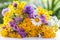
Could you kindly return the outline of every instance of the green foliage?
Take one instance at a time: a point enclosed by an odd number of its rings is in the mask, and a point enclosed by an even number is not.
[[[0,23],[3,23],[3,16],[1,15],[2,9],[7,7],[8,5],[9,4],[13,1],[11,0],[0,0]]]
[[[42,0],[42,2],[44,6],[44,8],[48,10],[52,10],[53,11],[53,15],[55,15],[59,18],[57,19],[60,19],[60,0],[46,0],[47,7],[45,6],[45,2],[46,1]]]
[[[60,8],[56,10],[53,15],[56,15],[58,18],[59,20],[60,18]]]

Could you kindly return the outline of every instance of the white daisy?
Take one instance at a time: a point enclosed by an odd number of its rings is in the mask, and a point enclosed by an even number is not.
[[[35,19],[31,19],[32,24],[36,26],[40,26],[42,23],[39,17],[37,16],[35,17],[33,18]]]
[[[53,26],[57,25],[58,21],[57,17],[55,16],[51,16],[51,17],[48,22],[49,27],[50,26]]]

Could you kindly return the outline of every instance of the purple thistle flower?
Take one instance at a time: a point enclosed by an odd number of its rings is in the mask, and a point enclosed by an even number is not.
[[[16,23],[13,21],[11,21],[7,24],[12,27],[16,27]]]
[[[40,15],[41,20],[42,20],[46,19],[44,15]]]
[[[13,4],[14,7],[17,7],[17,3],[15,1]]]
[[[28,18],[33,18],[33,16],[35,15],[32,14],[28,15]]]
[[[22,29],[24,28],[18,28],[16,29],[17,33],[19,33],[20,34],[22,38],[26,37],[26,32]]]
[[[35,10],[31,7],[33,6],[27,5],[26,5],[23,12],[25,13],[32,14],[34,11]]]
[[[9,27],[10,25],[13,29],[14,30],[20,35],[21,35],[22,38],[26,37],[26,33],[23,28],[17,28],[16,25],[15,21],[10,21],[9,23]]]
[[[44,15],[41,15],[40,18],[42,22],[42,23],[47,24],[47,23],[46,19]]]
[[[24,32],[25,31],[21,28],[17,28],[16,30],[18,33],[18,31],[22,32],[20,31]]]
[[[28,5],[26,5],[23,12],[25,15],[27,13],[29,18],[33,17],[33,14],[34,10],[32,6]]]
[[[26,32],[18,32],[21,36],[22,38],[26,37]]]
[[[23,19],[19,17],[18,17],[16,19],[15,17],[15,21],[19,22]]]
[[[7,11],[10,11],[8,10],[10,9],[6,8],[2,10],[2,15],[4,16]]]

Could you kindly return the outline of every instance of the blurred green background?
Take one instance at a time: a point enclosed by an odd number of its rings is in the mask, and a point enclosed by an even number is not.
[[[2,9],[7,7],[9,3],[10,5],[12,1],[13,0],[0,0],[0,23],[3,23],[3,16],[1,15]]]
[[[55,15],[59,18],[57,19],[60,19],[60,0],[18,0],[21,1],[27,1],[27,3],[33,4],[37,7],[39,5],[44,8],[48,10],[52,10],[53,11],[53,15]],[[1,15],[2,9],[7,7],[7,6],[13,2],[13,0],[0,0],[0,23],[3,23],[3,16]]]

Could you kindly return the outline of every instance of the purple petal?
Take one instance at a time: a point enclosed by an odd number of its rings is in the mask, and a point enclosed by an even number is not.
[[[26,5],[24,9],[23,13],[27,13],[30,19],[33,15],[34,10],[32,6],[28,5]]]
[[[4,16],[7,11],[10,11],[8,10],[10,9],[6,8],[2,10],[2,15]]]
[[[25,31],[21,28],[17,28],[16,31],[20,31],[21,32],[22,31],[23,32]]]
[[[18,32],[21,36],[22,38],[26,37],[26,33],[24,32]]]
[[[34,10],[32,6],[28,5],[26,5],[24,9],[23,13],[33,14]]]
[[[44,15],[42,15],[39,17],[43,20],[46,19]]]
[[[18,17],[14,19],[18,22],[22,20],[22,18]]]
[[[42,20],[41,19],[42,23],[47,24],[46,20]]]
[[[42,23],[47,24],[47,23],[46,19],[44,15],[41,15],[40,18],[42,22]]]
[[[16,23],[13,21],[9,22],[8,25],[12,27],[16,27]]]
[[[20,34],[22,38],[26,37],[26,33],[23,28],[17,28],[16,30],[18,34]]]
[[[31,14],[27,16],[29,17],[27,18],[33,18],[33,14]]]

